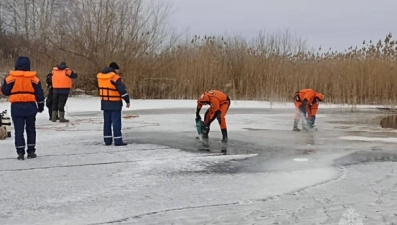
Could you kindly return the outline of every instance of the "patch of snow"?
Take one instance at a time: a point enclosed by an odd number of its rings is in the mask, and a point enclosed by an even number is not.
[[[309,161],[309,159],[305,158],[295,158],[292,160],[296,161],[303,162]]]
[[[391,137],[372,137],[354,136],[343,136],[338,138],[344,140],[357,141],[374,142],[384,142],[393,143],[397,143],[397,138]]]

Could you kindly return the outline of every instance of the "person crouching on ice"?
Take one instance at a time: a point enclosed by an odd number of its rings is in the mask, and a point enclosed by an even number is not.
[[[210,130],[210,126],[212,122],[216,119],[218,120],[219,124],[222,134],[222,142],[226,142],[228,141],[226,121],[225,117],[229,108],[231,102],[229,97],[224,93],[220,91],[216,90],[210,90],[212,91],[207,91],[202,94],[199,98],[197,102],[196,120],[201,120],[200,112],[203,105],[210,105],[210,108],[206,111],[204,116],[205,118],[203,123],[201,127],[203,135],[203,138],[208,138],[208,134]]]
[[[307,125],[302,127],[305,129],[312,129],[314,125],[315,118],[316,112],[317,114],[318,106],[320,101],[323,101],[323,94],[317,92],[311,89],[303,89],[295,93],[294,98],[294,102],[296,110],[295,118],[294,120],[293,131],[300,131],[299,127],[298,129],[298,124],[300,120],[300,118],[302,115]],[[306,113],[308,113],[308,117],[306,117]]]

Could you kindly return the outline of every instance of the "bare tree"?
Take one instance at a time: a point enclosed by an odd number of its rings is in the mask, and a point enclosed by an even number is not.
[[[63,3],[67,2],[68,6],[51,30],[47,30],[46,41],[48,41],[48,45],[61,50],[66,53],[83,58],[87,60],[96,67],[100,67],[112,60],[119,60],[123,65],[132,60],[136,60],[141,58],[145,55],[154,53],[163,44],[162,40],[169,35],[165,21],[170,8],[166,3],[147,3],[141,0],[68,0]]]
[[[31,50],[42,52],[42,48],[48,44],[44,41],[46,40],[50,30],[54,28],[57,22],[56,18],[61,12],[62,8],[58,7],[62,1],[60,0],[2,0],[3,8],[3,14],[4,23],[6,24],[8,32],[13,34],[15,46],[16,45],[25,52]]]

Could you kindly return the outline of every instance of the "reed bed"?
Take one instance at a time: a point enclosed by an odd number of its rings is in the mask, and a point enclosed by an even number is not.
[[[374,42],[370,40],[341,52],[319,49],[309,49],[305,41],[292,35],[288,31],[271,34],[258,33],[257,37],[249,40],[239,36],[210,36],[186,35],[185,38],[173,36],[161,25],[162,21],[158,16],[151,20],[158,19],[155,25],[138,27],[141,16],[132,15],[143,7],[141,0],[124,1],[123,6],[115,0],[106,3],[118,4],[119,8],[101,6],[91,7],[95,2],[73,0],[75,4],[70,15],[80,15],[75,20],[59,21],[59,24],[71,23],[65,29],[57,25],[56,21],[51,21],[54,27],[50,30],[43,26],[43,32],[36,32],[37,38],[28,38],[15,32],[0,32],[0,72],[12,69],[15,58],[19,55],[29,56],[32,62],[32,69],[38,71],[40,78],[44,78],[57,63],[64,61],[80,75],[74,84],[74,89],[82,89],[88,94],[97,94],[96,74],[113,60],[121,66],[121,73],[132,99],[196,99],[204,90],[217,89],[225,92],[233,99],[247,100],[292,101],[293,94],[300,89],[311,88],[324,94],[327,103],[396,105],[397,71],[396,65],[397,45],[391,34],[387,34],[384,39]],[[103,14],[100,23],[90,16],[98,12]],[[103,20],[108,12],[114,20]],[[120,23],[127,18],[131,23]],[[78,4],[86,4],[92,8],[80,6]],[[158,10],[149,15],[155,15]]]

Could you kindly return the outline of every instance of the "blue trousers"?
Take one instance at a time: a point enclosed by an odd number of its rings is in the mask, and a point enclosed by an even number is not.
[[[121,144],[123,143],[121,129],[122,129],[121,116],[121,110],[104,110],[103,113],[104,120],[103,133],[104,137],[104,141],[106,145],[111,145],[112,143],[113,138],[115,143],[116,144]],[[113,129],[113,136],[112,133],[112,127]]]
[[[25,154],[25,144],[24,131],[26,127],[27,139],[27,152],[30,153],[34,153],[36,149],[35,150],[36,140],[36,129],[35,125],[36,121],[36,116],[15,116],[17,117],[12,117],[15,133],[15,147],[17,151],[18,155],[20,153]]]

